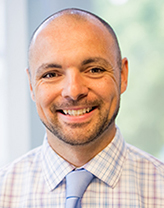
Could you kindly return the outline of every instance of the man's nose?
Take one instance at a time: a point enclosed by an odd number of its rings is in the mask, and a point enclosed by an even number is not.
[[[64,85],[62,91],[62,96],[67,99],[76,100],[78,100],[86,96],[87,96],[88,92],[88,87],[86,85],[85,80],[81,72],[76,69],[69,69],[65,76]]]

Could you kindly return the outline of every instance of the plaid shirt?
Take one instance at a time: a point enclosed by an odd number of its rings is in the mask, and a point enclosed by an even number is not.
[[[134,147],[125,143],[118,128],[116,134],[111,143],[88,163],[85,166],[86,169],[96,176],[85,192],[82,199],[82,208],[101,208],[105,207],[118,208],[164,208],[164,164],[153,157]],[[0,171],[0,208],[65,208],[65,176],[74,168],[55,153],[49,145],[46,138],[45,139],[43,145],[31,151],[27,154]]]

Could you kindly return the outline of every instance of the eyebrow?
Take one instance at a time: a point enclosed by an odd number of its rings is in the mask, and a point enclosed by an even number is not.
[[[99,57],[95,57],[87,59],[82,62],[82,65],[85,65],[93,63],[100,63],[107,66],[112,66],[111,63],[109,63],[106,59]]]
[[[63,67],[61,65],[53,63],[48,64],[46,63],[47,64],[44,63],[40,66],[39,66],[36,73],[38,74],[41,73],[42,70],[50,68],[57,68],[61,69]]]
[[[62,68],[62,66],[58,64],[52,63],[50,64],[42,64],[38,69],[38,70],[41,69],[54,68]]]

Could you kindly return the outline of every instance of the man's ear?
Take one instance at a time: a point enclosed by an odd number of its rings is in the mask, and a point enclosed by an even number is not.
[[[121,93],[122,95],[123,91],[124,93],[127,87],[128,79],[128,62],[127,58],[123,58],[122,61],[121,77]]]
[[[27,67],[26,72],[28,76],[29,83],[31,96],[32,99],[35,103],[35,98],[32,85],[31,77],[29,69]]]

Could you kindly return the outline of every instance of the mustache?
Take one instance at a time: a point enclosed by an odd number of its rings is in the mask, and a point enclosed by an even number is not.
[[[75,107],[79,107],[83,106],[90,107],[97,107],[101,105],[102,103],[102,101],[100,100],[86,101],[88,100],[84,101],[80,101],[72,100],[68,100],[70,101],[65,101],[61,103],[53,103],[51,107],[50,108],[51,112],[55,112],[56,110],[60,110],[65,108],[72,107],[72,108]]]

